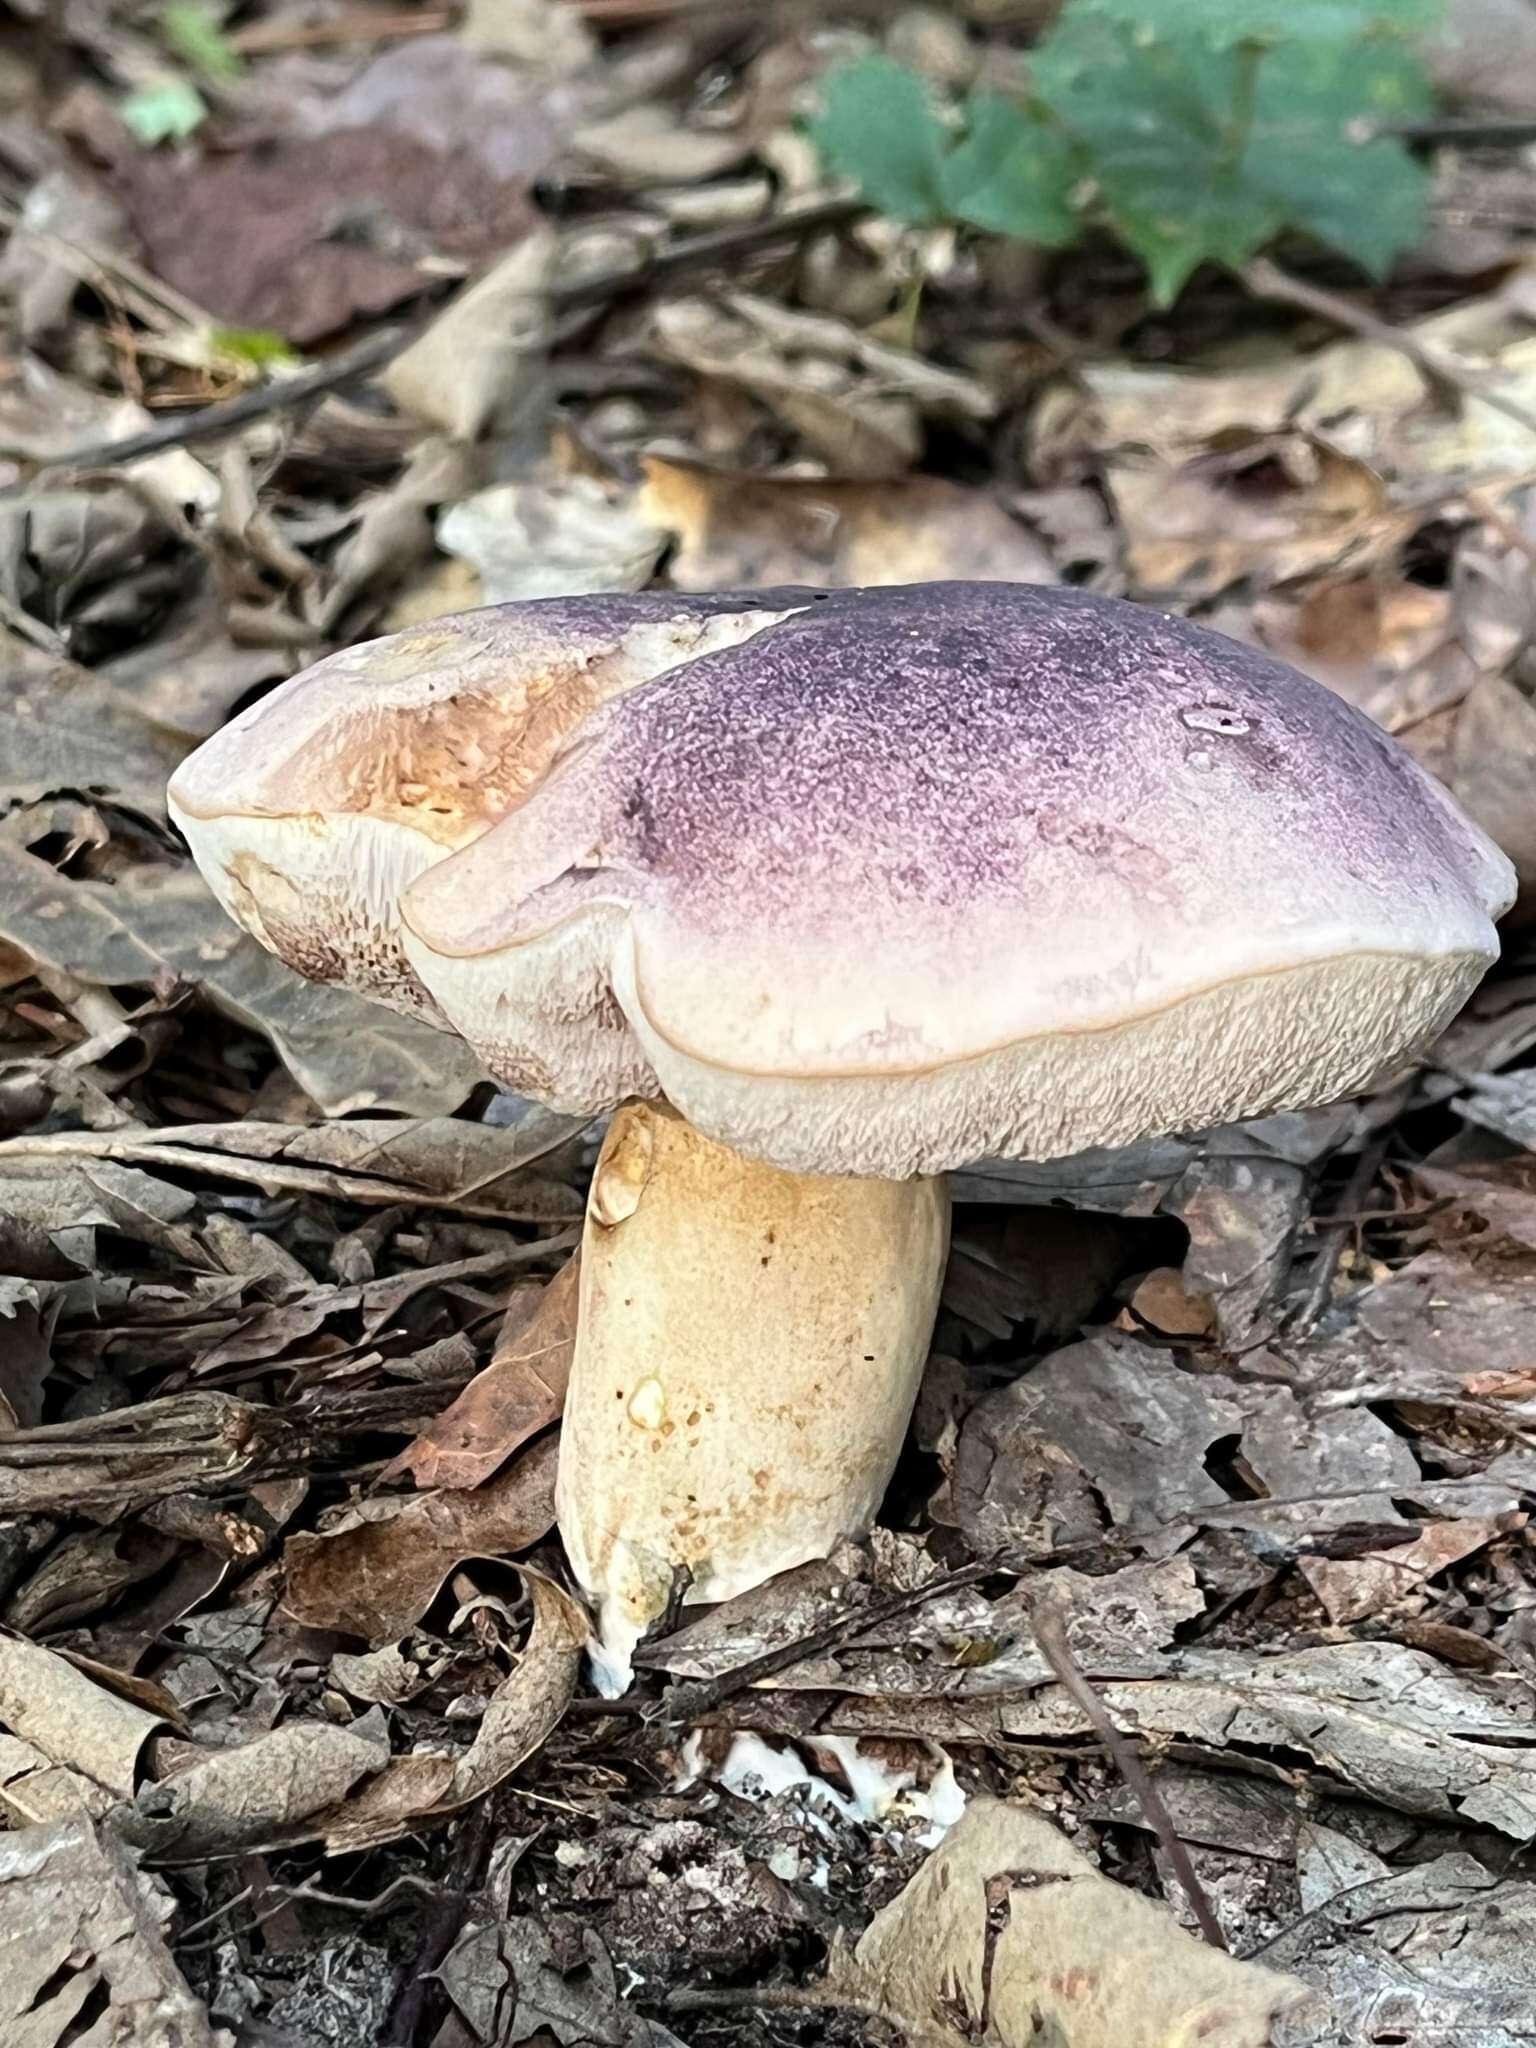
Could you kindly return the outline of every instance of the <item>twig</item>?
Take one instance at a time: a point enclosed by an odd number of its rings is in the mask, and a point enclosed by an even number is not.
[[[1504,120],[1474,116],[1375,122],[1368,124],[1368,140],[1382,135],[1429,145],[1458,144],[1473,147],[1520,147],[1536,141],[1536,120],[1510,117]]]
[[[331,20],[295,25],[279,22],[255,22],[230,31],[227,39],[233,48],[248,56],[350,43],[406,39],[442,33],[452,27],[460,10],[446,7],[383,15],[364,10],[343,14]]]
[[[891,2013],[877,2003],[810,1987],[785,1986],[681,1988],[664,1994],[658,2002],[666,2011],[681,2013],[692,2012],[758,2010],[786,2010],[824,2012],[842,2012],[895,2024]]]
[[[67,467],[117,467],[170,448],[212,439],[273,412],[301,406],[347,382],[383,367],[421,330],[419,325],[384,328],[326,361],[194,411],[160,421],[134,435],[81,448],[46,466],[52,469]]]
[[[659,1701],[643,1695],[627,1695],[617,1700],[584,1700],[573,1703],[575,1710],[592,1715],[633,1716],[653,1722],[660,1729],[671,1729],[717,1707],[730,1697],[795,1664],[914,1611],[935,1597],[992,1576],[1002,1568],[993,1559],[940,1575],[913,1590],[876,1605],[850,1610],[821,1627],[712,1678],[669,1685]]]
[[[656,284],[682,271],[750,253],[784,240],[798,239],[852,221],[867,210],[862,201],[843,195],[725,228],[704,230],[678,240],[669,247],[647,251],[634,266],[618,268],[564,288],[557,287],[552,297],[559,308],[597,303],[641,285]]]
[[[462,1928],[466,1903],[478,1884],[489,1848],[490,1806],[482,1801],[459,1827],[442,1891],[434,1908],[429,1912],[417,1951],[404,1975],[397,1998],[380,2039],[380,2048],[408,2048],[421,2037],[427,1996],[435,1984],[435,1974]]]
[[[1323,1237],[1306,1296],[1286,1334],[1290,1337],[1305,1337],[1328,1304],[1344,1248],[1346,1233],[1353,1227],[1384,1160],[1390,1143],[1392,1120],[1399,1111],[1393,1110],[1384,1121],[1384,1127],[1361,1151],[1331,1215],[1313,1226]],[[1407,1086],[1396,1090],[1399,1109],[1408,1096]]]
[[[1164,1852],[1187,1897],[1204,1938],[1213,1947],[1224,1950],[1229,1946],[1182,1839],[1178,1835],[1165,1805],[1134,1748],[1111,1719],[1101,1699],[1075,1661],[1067,1642],[1061,1618],[1056,1610],[1043,1604],[1031,1617],[1037,1645],[1058,1679],[1088,1720],[1112,1758]]]
[[[380,370],[422,334],[439,309],[434,305],[430,314],[409,323],[383,329],[324,362],[195,411],[177,415],[120,440],[87,446],[45,466],[50,469],[118,466],[167,449],[215,438],[274,412],[298,408],[348,382]],[[838,197],[736,227],[700,232],[623,267],[554,291],[551,298],[557,309],[594,305],[625,292],[663,280],[683,270],[814,233],[852,219],[863,210],[856,200]]]
[[[1450,389],[1481,402],[1536,435],[1536,412],[1489,385],[1484,374],[1439,348],[1361,308],[1347,298],[1291,275],[1265,257],[1245,265],[1240,274],[1243,283],[1256,296],[1295,307],[1403,355],[1431,385]]]

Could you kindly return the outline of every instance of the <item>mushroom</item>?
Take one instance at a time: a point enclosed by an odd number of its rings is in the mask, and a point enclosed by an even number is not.
[[[472,840],[532,788],[573,729],[604,700],[699,654],[735,643],[782,615],[773,600],[802,601],[802,594],[766,592],[752,597],[597,596],[491,608],[438,620],[338,652],[243,711],[184,761],[169,783],[168,804],[213,892],[230,916],[295,969],[443,1025],[441,1013],[408,968],[397,940],[397,905],[403,888],[431,863]]]
[[[988,1154],[1043,1159],[1329,1100],[1359,1089],[1431,1040],[1498,954],[1493,922],[1514,895],[1510,865],[1394,743],[1328,691],[1251,649],[1153,611],[1058,588],[947,584],[833,593],[763,593],[750,631],[725,628],[750,600],[715,600],[719,643],[580,706],[554,743],[525,758],[514,733],[493,808],[417,863],[395,911],[399,870],[370,883],[370,915],[391,933],[393,981],[421,991],[505,1084],[580,1114],[616,1108],[588,1198],[577,1344],[560,1462],[559,1522],[575,1572],[596,1603],[608,1684],[623,1684],[634,1643],[674,1600],[724,1598],[867,1527],[900,1448],[937,1305],[946,1238],[945,1170]],[[520,634],[568,633],[585,606],[656,605],[655,598],[517,605],[439,628],[515,647]],[[180,808],[204,865],[226,863],[244,825],[221,819],[218,848],[184,797]],[[496,713],[477,711],[476,745],[489,752]]]

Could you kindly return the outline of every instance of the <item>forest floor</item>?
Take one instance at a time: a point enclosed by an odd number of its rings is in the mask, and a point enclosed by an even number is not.
[[[1107,237],[1063,255],[873,217],[826,183],[797,117],[828,56],[879,38],[943,82],[1027,28],[992,12],[754,9],[663,0],[377,8],[336,0],[210,9],[17,0],[0,21],[0,1423],[0,2037],[19,2048],[374,2048],[1040,2040],[1043,1972],[1084,1991],[1062,2048],[1187,2040],[1518,2044],[1536,2025],[1536,954],[1517,910],[1501,965],[1421,1066],[1372,1098],[1046,1167],[983,1163],[957,1177],[953,1257],[916,1425],[874,1539],[647,1643],[634,1692],[612,1707],[592,1696],[551,1505],[573,1252],[598,1133],[494,1091],[456,1041],[288,973],[222,917],[166,818],[164,781],[180,757],[274,683],[343,644],[480,603],[578,591],[985,578],[1068,583],[1182,612],[1278,653],[1361,706],[1448,784],[1536,886],[1536,160],[1496,124],[1536,105],[1536,12],[1490,5],[1475,77],[1442,52],[1442,90],[1487,126],[1436,157],[1430,233],[1380,288],[1316,251],[1196,278],[1169,312]]]

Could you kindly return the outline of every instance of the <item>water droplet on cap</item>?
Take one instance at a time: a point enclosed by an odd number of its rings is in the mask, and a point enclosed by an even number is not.
[[[1182,709],[1179,714],[1182,723],[1190,729],[1228,736],[1242,736],[1250,730],[1250,722],[1229,708],[1221,705],[1208,704]]]
[[[1194,770],[1202,772],[1209,771],[1214,765],[1213,756],[1207,748],[1192,748],[1186,751],[1185,759],[1187,766]]]

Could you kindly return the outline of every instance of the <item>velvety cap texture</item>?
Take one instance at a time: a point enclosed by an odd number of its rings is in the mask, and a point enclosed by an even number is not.
[[[614,688],[587,690],[555,743],[502,741],[493,802],[452,845],[440,833],[412,874],[374,878],[369,899],[414,982],[506,1084],[575,1111],[659,1091],[708,1134],[792,1170],[904,1176],[999,1152],[1041,1158],[1337,1097],[1413,1052],[1443,1025],[1498,951],[1493,922],[1514,894],[1510,865],[1390,739],[1323,688],[1245,646],[1138,606],[1032,586],[946,584],[836,593],[770,592],[700,601],[657,596],[510,606],[429,627],[447,651],[414,656],[413,701],[475,702],[473,744],[489,757],[516,688],[449,681],[465,635],[495,672],[548,674],[590,606],[610,644],[627,606],[649,633],[673,631],[691,650],[634,661]],[[331,816],[328,791],[360,786],[336,755],[351,714],[331,684],[325,746],[305,727],[310,771],[283,831]],[[221,801],[248,774],[278,803],[259,716],[226,732]],[[178,779],[179,808],[196,849],[203,749]],[[406,665],[405,635],[370,658]],[[459,814],[470,817],[476,773],[465,774]],[[361,675],[348,687],[372,707],[375,687]],[[444,741],[466,722],[444,708]]]

